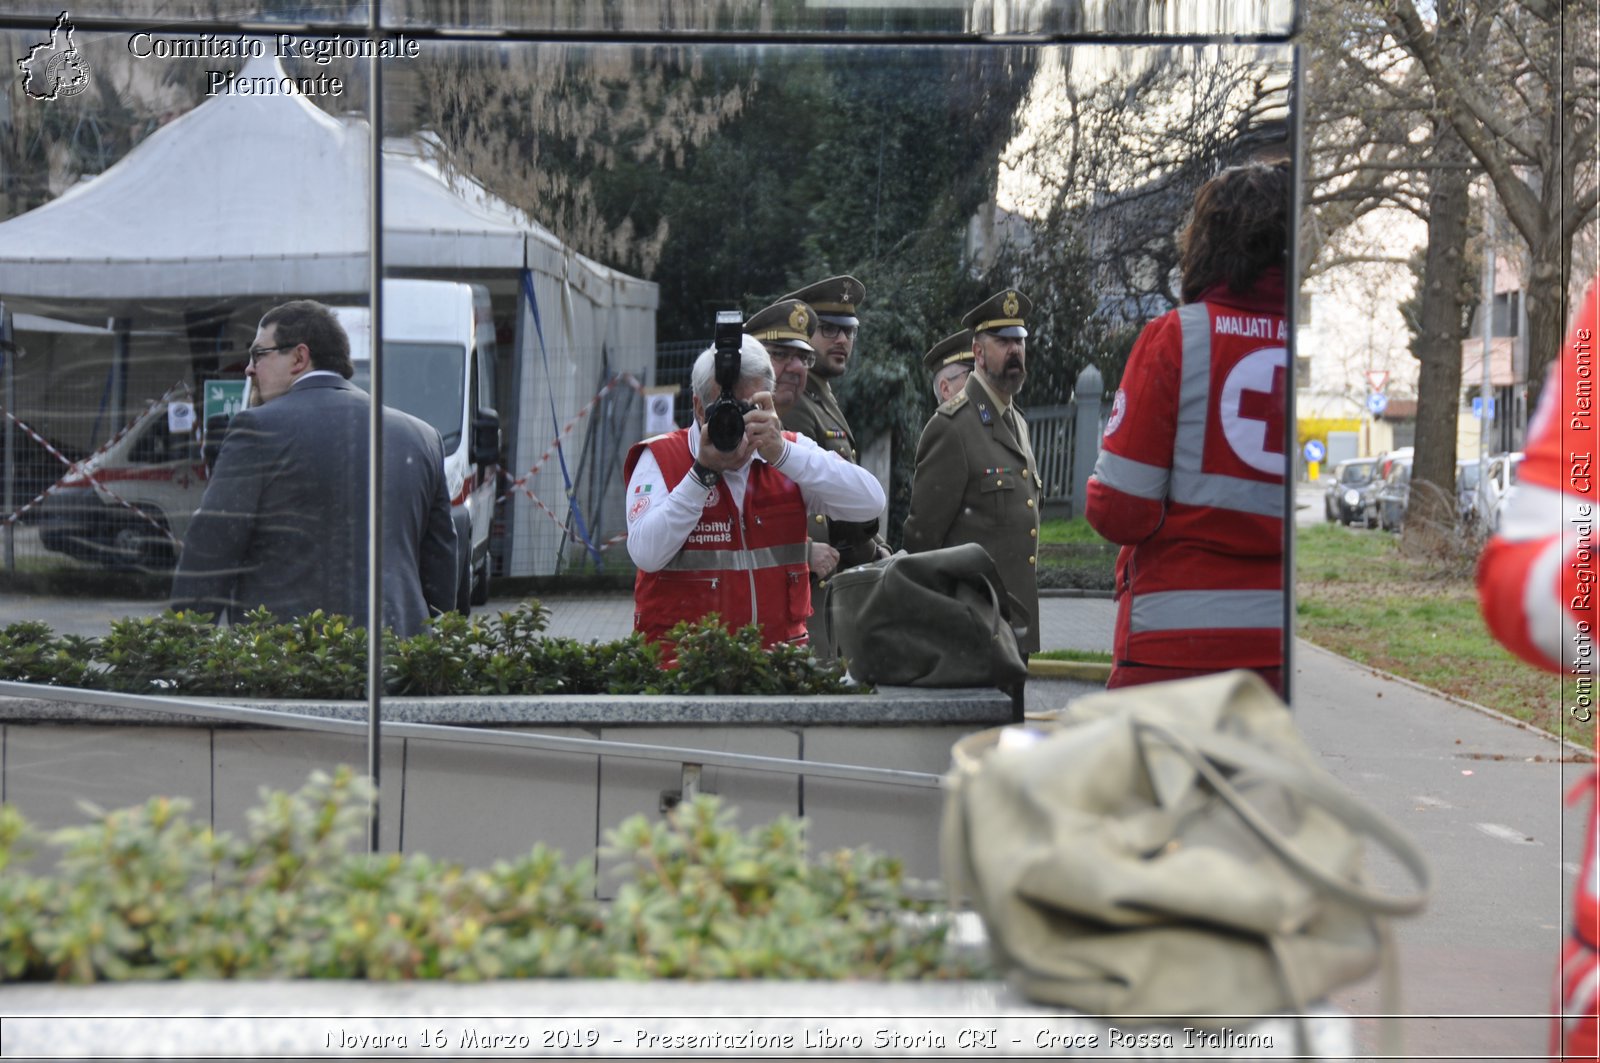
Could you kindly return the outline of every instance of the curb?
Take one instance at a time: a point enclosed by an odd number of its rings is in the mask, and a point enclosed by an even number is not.
[[[1028,663],[1028,674],[1030,678],[1051,679],[1065,679],[1099,683],[1103,686],[1109,677],[1113,666],[1105,663],[1030,659]]]
[[[1444,692],[1398,675],[1349,658],[1301,637],[1297,637],[1297,642],[1316,651],[1344,660],[1353,666],[1385,679],[1474,711],[1516,728],[1557,743],[1575,757],[1590,763],[1597,762],[1596,752],[1510,715],[1461,697]]]

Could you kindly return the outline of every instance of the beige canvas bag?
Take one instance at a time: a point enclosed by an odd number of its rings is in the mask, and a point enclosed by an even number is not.
[[[1384,919],[1423,908],[1431,879],[1424,858],[1399,830],[1332,780],[1300,737],[1287,709],[1253,672],[1236,671],[1203,678],[1128,688],[1082,698],[1055,715],[970,736],[955,745],[943,818],[944,880],[955,895],[965,894],[983,919],[996,963],[1021,993],[1036,1001],[1089,1013],[1167,1020],[1301,1011],[1333,989],[1371,973],[1387,950]],[[1363,884],[1362,838],[1388,849],[1416,884],[1415,892],[1385,896]]]

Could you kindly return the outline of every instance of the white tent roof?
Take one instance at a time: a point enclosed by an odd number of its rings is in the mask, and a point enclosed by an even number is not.
[[[101,176],[81,183],[51,202],[0,225],[0,297],[101,301],[321,294],[365,291],[368,285],[368,128],[364,121],[334,119],[298,94],[217,96],[154,133]],[[446,174],[413,145],[385,149],[383,168],[384,261],[387,267],[439,270],[525,268],[610,282],[634,280],[566,250],[549,231],[466,177]],[[239,77],[283,77],[276,57],[252,58]]]

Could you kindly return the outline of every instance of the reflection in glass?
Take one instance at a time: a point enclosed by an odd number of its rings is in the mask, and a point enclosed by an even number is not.
[[[684,353],[704,347],[715,308],[753,309],[816,277],[848,271],[868,282],[857,363],[841,387],[853,425],[874,441],[897,496],[886,527],[897,537],[914,444],[933,402],[919,356],[996,284],[1020,283],[1040,306],[1029,408],[1064,405],[1080,368],[1098,365],[1109,383],[1134,324],[1166,308],[1172,239],[1191,190],[1219,163],[1282,138],[1284,47],[1199,49],[1036,46],[604,45],[605,32],[666,30],[658,5],[391,5],[384,16],[399,24],[465,10],[463,24],[587,31],[596,43],[425,44],[419,58],[385,64],[384,261],[390,277],[481,285],[489,296],[493,353],[458,390],[416,385],[423,369],[398,345],[384,363],[385,397],[441,428],[465,400],[454,443],[473,445],[480,414],[495,411],[507,491],[492,562],[497,576],[614,573],[624,516],[619,457],[644,428],[639,387],[680,382]],[[13,434],[10,508],[54,485],[97,517],[53,548],[35,520],[9,526],[6,577],[14,587],[90,585],[94,603],[0,591],[0,620],[35,617],[96,635],[117,615],[155,613],[221,430],[207,414],[212,384],[241,384],[244,352],[266,307],[302,295],[344,306],[368,305],[366,73],[360,62],[138,58],[124,34],[79,34],[76,42],[92,78],[89,91],[45,103],[11,94],[0,201],[0,294],[13,318],[6,407],[39,436]],[[78,741],[82,763],[63,768],[64,736],[9,726],[7,762],[52,785],[61,809],[76,795],[115,805],[159,789],[182,789],[224,819],[261,780],[292,786],[329,746],[300,736],[234,733],[222,740],[199,725],[144,735],[132,758]],[[717,6],[715,29],[862,33],[1209,32],[1235,9],[1248,14],[1229,31],[1282,33],[1285,5],[1184,5],[1194,23],[1141,6],[985,5],[820,8],[799,4]],[[210,92],[213,69],[242,79],[337,75],[347,88],[337,98]],[[77,482],[47,445],[77,463],[116,440],[129,448],[118,488],[79,465]],[[440,756],[434,792],[447,795],[484,757]],[[611,599],[592,609],[616,629],[557,628],[582,638],[622,635],[631,610]],[[0,33],[0,58],[15,64],[42,36],[34,27]],[[185,502],[142,504],[128,494],[155,481],[189,492]],[[597,759],[551,757],[576,778],[592,778]],[[364,19],[363,8],[316,7],[307,17]],[[527,781],[526,760],[507,754],[503,776]],[[437,837],[456,829],[448,812],[431,809]],[[399,817],[385,818],[386,844],[399,844]],[[225,387],[215,394],[222,415],[240,393]]]
[[[601,5],[572,0],[507,3],[502,0],[471,0],[444,4],[434,0],[387,0],[381,8],[384,25],[398,28],[429,25],[570,33],[598,37],[610,34],[802,34],[956,36],[1058,35],[1084,39],[1274,35],[1288,34],[1293,18],[1293,0],[1210,0],[1204,3],[1172,3],[1161,0],[907,0],[892,2],[813,3],[802,0],[746,0],[736,3],[675,4],[656,0],[629,0]]]
[[[0,351],[8,476],[0,475],[6,510],[0,580],[0,627],[40,621],[53,632],[100,640],[69,647],[69,657],[96,661],[89,685],[116,685],[147,695],[172,694],[197,677],[231,701],[294,693],[295,667],[251,672],[252,655],[209,661],[170,625],[157,637],[138,625],[165,610],[173,575],[227,429],[243,403],[247,350],[267,307],[301,295],[365,305],[369,258],[366,127],[344,111],[365,92],[355,63],[338,68],[352,94],[322,101],[289,95],[209,94],[215,70],[242,75],[247,65],[236,60],[140,58],[129,51],[129,34],[74,31],[72,43],[91,80],[85,90],[31,98],[18,78],[8,79],[7,134],[0,138],[0,295],[6,326]],[[4,703],[4,795],[43,827],[84,822],[78,800],[114,809],[160,793],[190,799],[197,818],[238,830],[261,785],[296,789],[314,767],[365,763],[365,737],[223,727],[203,720],[87,710],[56,702]],[[312,511],[271,515],[326,539],[365,531]],[[12,69],[50,34],[31,28],[0,31],[0,55]],[[144,650],[146,665],[115,664],[110,652],[116,642]],[[252,657],[274,660],[293,640],[276,631]],[[265,57],[254,73],[270,78],[304,71]],[[360,466],[340,471],[356,484],[367,476]]]

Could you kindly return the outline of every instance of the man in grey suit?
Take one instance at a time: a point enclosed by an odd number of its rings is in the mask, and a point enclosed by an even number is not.
[[[367,485],[369,396],[349,381],[353,373],[347,334],[329,308],[308,299],[273,307],[260,321],[247,370],[261,405],[238,413],[231,423],[200,506],[189,525],[172,587],[173,608],[228,615],[235,622],[260,605],[284,621],[321,609],[367,623]],[[454,607],[457,580],[456,539],[444,475],[442,442],[437,430],[415,417],[384,406],[383,623],[404,638],[421,631],[430,614]]]

